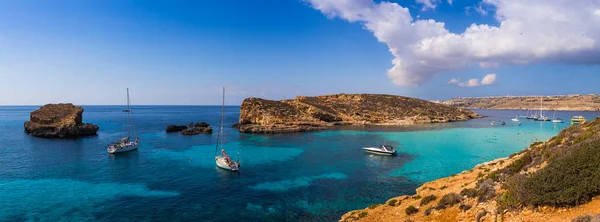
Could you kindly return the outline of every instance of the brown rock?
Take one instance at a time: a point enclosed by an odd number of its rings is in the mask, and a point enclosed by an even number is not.
[[[403,125],[419,123],[434,123],[460,121],[481,117],[470,110],[459,109],[440,104],[413,98],[390,95],[366,94],[338,94],[312,97],[300,96],[292,100],[275,101],[258,98],[246,98],[240,108],[240,117],[238,123],[234,127],[245,133],[278,133],[299,132],[321,130],[334,127],[336,125]]]
[[[33,136],[47,138],[75,138],[85,136],[95,135],[99,128],[97,125],[86,123],[82,123],[82,118],[83,108],[79,106],[75,106],[71,103],[61,104],[47,104],[30,114],[30,121],[24,122],[24,131]]]

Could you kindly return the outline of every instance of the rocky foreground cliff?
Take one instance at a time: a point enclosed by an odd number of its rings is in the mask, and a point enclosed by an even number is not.
[[[600,118],[578,126],[571,126],[546,142],[536,142],[526,149],[507,158],[498,159],[482,164],[459,174],[429,182],[416,189],[416,194],[396,197],[389,200],[385,203],[375,204],[367,208],[350,212],[344,215],[340,221],[495,221],[562,221],[585,222],[600,221]]]
[[[507,96],[485,97],[457,98],[442,102],[444,104],[460,108],[493,109],[531,110],[540,110],[541,101],[543,100],[543,110],[585,111],[600,111],[600,95],[588,94],[590,95],[569,95],[547,96]]]
[[[446,105],[434,103],[414,98],[390,95],[368,94],[338,94],[312,97],[304,96],[299,96],[294,99],[277,101],[255,98],[246,98],[241,105],[239,122],[234,126],[242,132],[251,133],[279,133],[321,130],[344,124],[357,125],[406,125],[418,123],[441,123],[467,120],[479,117],[476,113],[469,110],[451,107]]]
[[[95,135],[99,128],[97,125],[86,123],[82,123],[83,116],[82,116],[84,109],[79,106],[75,106],[69,103],[63,103],[59,104],[46,104],[39,109],[30,113],[30,121],[24,122],[24,131],[33,136],[47,138],[73,138],[85,136]]]

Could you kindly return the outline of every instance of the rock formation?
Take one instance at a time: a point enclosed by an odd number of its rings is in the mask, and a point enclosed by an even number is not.
[[[244,100],[240,108],[240,114],[239,123],[233,126],[246,133],[280,133],[310,131],[326,129],[340,124],[361,125],[406,125],[418,123],[438,123],[469,120],[480,116],[469,110],[455,108],[414,98],[390,95],[366,94],[337,94],[313,97],[299,96],[292,100],[275,101],[258,98],[248,98]]]
[[[86,123],[82,123],[82,118],[83,108],[79,106],[75,106],[71,103],[61,104],[47,104],[35,111],[30,113],[30,121],[24,122],[24,131],[32,136],[48,138],[75,138],[85,136],[95,135],[99,128],[97,125]]]
[[[178,132],[183,135],[190,135],[207,134],[211,134],[212,132],[212,128],[206,122],[202,122],[194,124],[193,122],[187,125],[171,125],[167,126],[166,131],[167,133],[174,132]]]

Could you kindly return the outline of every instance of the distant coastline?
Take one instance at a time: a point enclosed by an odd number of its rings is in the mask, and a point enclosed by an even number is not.
[[[541,109],[547,111],[600,111],[600,95],[592,94],[580,95],[582,94],[576,94],[572,95],[563,95],[541,96],[501,96],[479,97],[460,97],[445,101],[435,101],[435,102],[459,108],[468,109],[510,110],[539,110]]]

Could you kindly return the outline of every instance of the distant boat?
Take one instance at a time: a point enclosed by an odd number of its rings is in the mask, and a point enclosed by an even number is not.
[[[122,112],[130,112],[132,110],[128,109],[123,109]]]
[[[493,127],[495,125],[495,121],[492,121],[491,124]]]
[[[550,118],[543,115],[543,97],[540,97],[541,104],[540,107],[540,113],[539,117],[538,117],[533,120],[540,121],[551,121],[551,119]]]
[[[556,111],[555,109],[553,116],[552,122],[555,123],[563,123],[563,120],[559,118],[557,118],[555,117]]]
[[[378,147],[369,147],[361,148],[367,152],[379,155],[395,155],[396,153],[396,152],[393,146],[387,145],[381,145]]]
[[[520,121],[517,115],[516,117],[511,119],[511,121],[515,122],[519,122]]]
[[[130,151],[135,150],[138,148],[139,140],[136,133],[135,132],[135,124],[133,116],[133,112],[131,112],[131,108],[128,87],[127,89],[127,118],[128,136],[120,139],[115,142],[112,144],[108,145],[107,149],[108,153],[112,154],[117,153],[126,152]],[[135,141],[130,141],[132,130],[132,125],[133,127],[133,133],[134,133],[136,137]]]
[[[224,106],[225,92],[225,88],[223,88],[223,93],[222,108],[221,117],[218,135],[217,138],[217,142],[215,152],[215,157],[216,165],[221,168],[227,170],[233,171],[235,172],[239,171],[240,164],[239,157],[237,162],[232,160],[229,156],[225,151],[223,147],[223,142],[224,134],[223,136],[224,118]],[[218,155],[218,151],[220,147],[221,149],[221,153],[222,154]]]
[[[571,125],[578,125],[586,122],[586,118],[583,116],[573,116],[571,119]]]
[[[503,121],[499,121],[500,123],[500,125],[504,125],[507,124]]]

